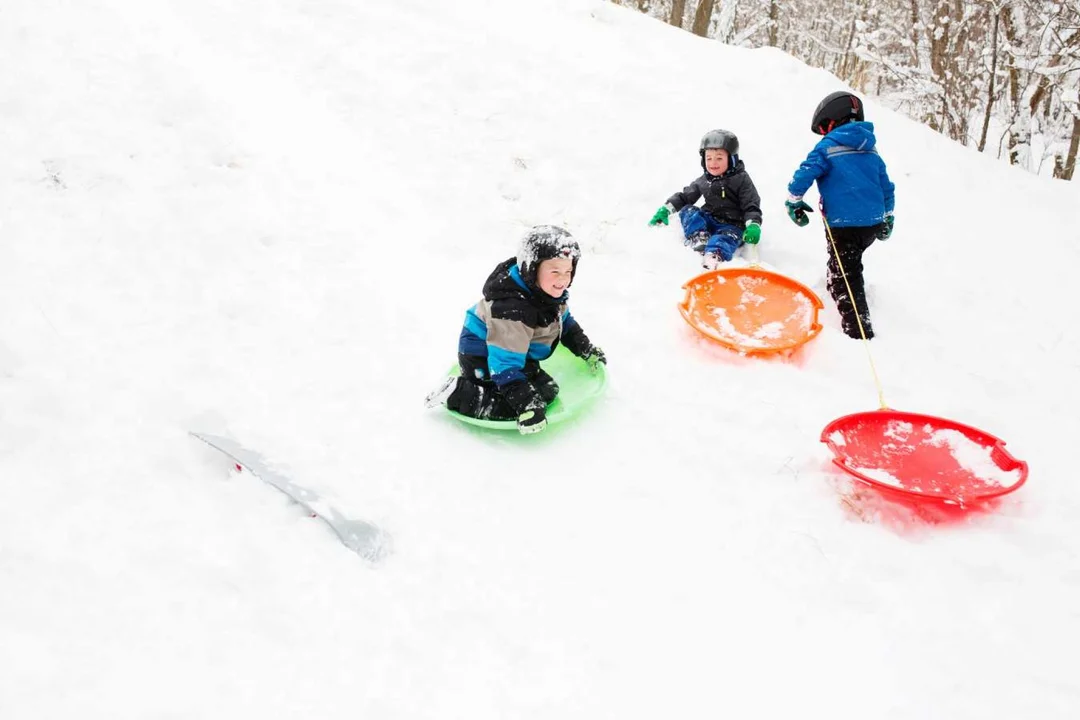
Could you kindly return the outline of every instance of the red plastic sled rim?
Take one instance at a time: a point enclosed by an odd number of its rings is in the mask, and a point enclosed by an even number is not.
[[[833,462],[847,473],[884,492],[961,506],[1001,496],[1015,491],[1025,484],[1028,477],[1028,464],[1007,452],[1004,441],[980,429],[941,417],[886,409],[844,415],[823,428],[820,439],[834,454]],[[1016,478],[1007,484],[985,479],[956,459],[955,450],[946,447],[948,439],[935,434],[951,430],[985,451],[988,471],[993,466],[994,473],[1016,473]],[[876,443],[877,462],[870,460],[868,464],[886,465],[896,485],[868,475],[866,457]],[[908,441],[912,435],[928,436],[913,447]],[[948,468],[946,454],[952,457],[955,468]],[[862,452],[852,453],[853,445]]]

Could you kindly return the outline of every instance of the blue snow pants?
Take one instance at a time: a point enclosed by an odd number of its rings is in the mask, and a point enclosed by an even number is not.
[[[719,221],[709,213],[694,205],[688,205],[678,212],[682,224],[684,235],[688,240],[699,233],[708,233],[708,240],[704,250],[704,254],[717,254],[725,261],[730,261],[736,251],[742,244],[742,229]]]

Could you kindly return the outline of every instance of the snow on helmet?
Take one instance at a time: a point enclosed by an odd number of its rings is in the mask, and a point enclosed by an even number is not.
[[[735,134],[729,131],[722,129],[714,129],[705,134],[701,140],[699,152],[703,156],[706,149],[725,149],[732,158],[739,153],[739,142]]]
[[[531,287],[536,287],[536,276],[539,265],[544,260],[556,258],[564,258],[572,261],[571,284],[573,279],[581,253],[578,243],[568,231],[560,227],[551,225],[538,225],[529,230],[522,239],[516,259],[520,274],[525,283]]]
[[[845,91],[838,91],[828,95],[819,103],[814,113],[811,124],[811,131],[820,135],[824,135],[838,127],[852,121],[864,121],[863,103],[857,96]]]

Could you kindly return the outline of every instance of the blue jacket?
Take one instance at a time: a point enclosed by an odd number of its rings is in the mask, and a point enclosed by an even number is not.
[[[793,198],[801,198],[816,179],[826,218],[832,227],[868,227],[882,223],[886,213],[892,213],[894,206],[894,185],[889,179],[885,164],[876,149],[876,140],[871,122],[850,122],[831,131],[821,139],[796,171],[787,189]]]

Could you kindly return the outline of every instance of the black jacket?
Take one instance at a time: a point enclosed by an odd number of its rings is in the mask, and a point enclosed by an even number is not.
[[[699,198],[704,197],[704,209],[719,221],[741,227],[751,220],[761,224],[762,217],[760,196],[741,159],[731,168],[723,176],[714,176],[706,172],[681,191],[674,194],[667,201],[677,212],[686,206],[696,203]]]

